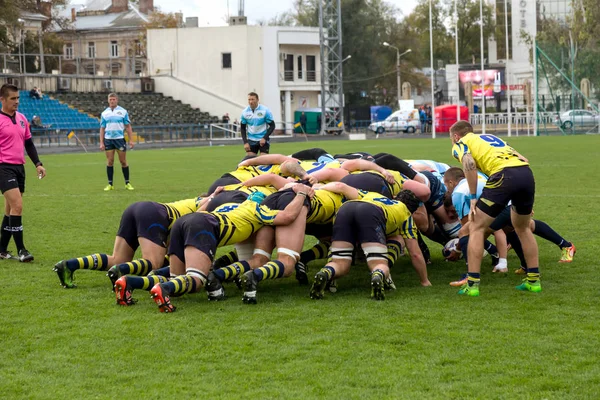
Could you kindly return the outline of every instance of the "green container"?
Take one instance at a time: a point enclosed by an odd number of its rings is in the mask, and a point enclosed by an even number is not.
[[[294,113],[294,125],[300,122],[300,117],[303,111],[307,117],[306,126],[306,134],[319,134],[320,129],[320,125],[317,120],[320,119],[322,111],[320,108],[303,108],[297,109]],[[294,133],[302,134],[303,133],[301,125],[294,128]]]

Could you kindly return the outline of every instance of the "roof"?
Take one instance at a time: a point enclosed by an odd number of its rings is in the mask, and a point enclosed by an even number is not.
[[[36,21],[45,21],[49,18],[39,13],[21,12],[20,17],[25,20]]]
[[[87,4],[75,4],[59,9],[59,17],[71,19],[71,8],[75,8],[76,12],[99,11],[98,15],[77,15],[75,21],[70,24],[70,30],[92,30],[115,29],[138,28],[148,21],[148,16],[140,12],[138,8],[130,3],[128,5],[129,10],[118,13],[111,13],[101,14],[102,10],[106,12],[112,3],[111,0],[88,0]],[[56,31],[62,30],[57,27]]]

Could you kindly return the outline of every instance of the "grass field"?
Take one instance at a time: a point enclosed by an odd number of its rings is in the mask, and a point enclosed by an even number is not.
[[[170,201],[188,198],[203,192],[219,175],[235,168],[242,148],[224,147],[132,151],[129,155],[134,192],[124,191],[120,168],[115,168],[116,191],[105,193],[104,154],[43,155],[49,177],[37,181],[30,163],[24,206],[25,243],[36,258],[30,265],[4,259],[0,264],[5,281],[0,292],[0,399],[120,398],[133,399],[186,398],[232,399],[327,398],[337,399],[460,398],[599,399],[600,393],[599,279],[597,257],[600,247],[598,231],[600,190],[597,162],[600,158],[600,137],[563,137],[515,138],[509,142],[531,160],[537,183],[535,217],[545,221],[578,246],[574,263],[559,265],[560,250],[539,238],[543,292],[537,295],[514,290],[521,279],[511,272],[520,265],[513,252],[509,253],[509,276],[493,276],[488,260],[484,260],[480,298],[462,298],[447,284],[465,271],[462,263],[445,263],[438,244],[430,244],[434,260],[430,268],[431,288],[421,288],[406,256],[392,269],[398,289],[383,302],[369,301],[369,278],[365,265],[355,266],[350,276],[338,282],[339,292],[321,301],[310,300],[307,287],[299,287],[294,279],[263,282],[259,288],[259,305],[242,305],[240,291],[227,285],[229,300],[209,304],[204,293],[173,299],[178,309],[175,314],[160,314],[146,291],[134,292],[139,304],[127,308],[117,307],[104,272],[80,271],[75,274],[78,289],[62,290],[51,266],[64,258],[111,251],[121,212],[131,203],[139,200]],[[331,152],[357,151],[390,152],[403,158],[426,158],[451,163],[449,139],[441,140],[401,140],[316,142]],[[306,147],[306,143],[274,144],[273,149],[286,154]],[[310,264],[311,277],[320,264]]]

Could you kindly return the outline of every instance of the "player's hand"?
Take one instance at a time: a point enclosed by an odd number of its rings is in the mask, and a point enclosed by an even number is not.
[[[318,183],[319,182],[317,178],[311,175],[308,175],[304,178],[312,185],[314,185]]]
[[[250,145],[249,143],[245,143],[244,146],[244,148],[246,152],[250,152]]]
[[[300,193],[300,192],[304,193],[310,198],[312,198],[314,195],[314,190],[308,186],[301,184],[297,184],[293,186],[293,191],[296,193]]]
[[[101,151],[105,151],[105,146],[103,142],[101,142],[99,147]]]
[[[474,218],[476,214],[476,209],[477,199],[471,199],[470,202],[470,209],[468,217],[468,221],[470,222],[473,221]]]
[[[132,149],[134,148],[135,144],[134,142],[129,142],[129,148]]]
[[[445,258],[447,261],[452,262],[458,261],[461,257],[461,253],[459,253],[455,251],[451,251],[449,255],[446,257]]]
[[[391,184],[395,184],[395,182],[396,182],[394,177],[390,172],[386,170],[383,174],[387,182]]]
[[[46,171],[44,167],[40,165],[41,166],[37,166],[36,168],[39,179],[41,179],[45,177],[46,175]]]
[[[265,145],[266,144],[266,140],[263,138],[259,140],[261,141],[259,142],[261,147]]]
[[[214,196],[218,194],[224,190],[224,187],[222,186],[218,186],[212,194],[211,196]]]

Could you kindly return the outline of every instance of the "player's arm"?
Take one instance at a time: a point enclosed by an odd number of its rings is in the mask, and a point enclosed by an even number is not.
[[[384,168],[371,161],[359,159],[352,160],[348,160],[343,163],[340,167],[350,172],[359,170],[364,171],[373,170],[378,172],[384,176],[387,182],[391,184],[395,183],[395,177],[391,174]]]
[[[316,181],[321,182],[336,182],[341,180],[348,175],[348,171],[344,169],[340,168],[324,168],[310,174]]]
[[[298,162],[297,160],[290,161],[289,160],[284,162],[281,166],[281,173],[287,176],[295,176],[303,180],[307,180],[309,183],[313,184],[319,182],[315,178],[307,173]]]
[[[43,179],[46,175],[46,171],[42,163],[39,158],[36,147],[32,139],[29,126],[29,123],[26,123],[26,130],[25,137],[27,138],[24,142],[25,149],[30,159],[35,166],[39,179]]]
[[[268,186],[270,185],[274,187],[279,190],[288,183],[289,183],[288,179],[275,174],[265,174],[250,179],[244,182],[243,181],[243,185],[248,187],[253,186]]]
[[[291,157],[280,154],[266,154],[262,155],[249,159],[245,160],[238,164],[240,166],[246,166],[267,165],[271,165],[275,164],[280,165],[287,161],[294,161],[297,163],[298,161]]]
[[[263,138],[265,142],[268,141],[270,136],[274,131],[276,127],[273,116],[270,110],[267,110],[265,118],[265,122],[266,122],[268,126],[267,131]]]
[[[100,127],[99,140],[99,145],[101,150],[104,150],[105,148],[104,142],[105,132],[105,127],[103,126]]]
[[[426,185],[417,181],[413,180],[407,180],[402,184],[402,188],[407,190],[411,190],[415,195],[419,199],[424,202],[428,200],[431,194],[430,188]]]
[[[319,188],[322,190],[326,190],[335,193],[340,194],[350,200],[355,200],[360,198],[358,190],[344,183],[340,182],[331,182]]]
[[[418,243],[417,239],[411,238],[404,238],[406,248],[411,258],[411,262],[414,268],[418,275],[422,286],[432,286],[428,278],[427,269],[427,265]]]
[[[223,191],[224,187],[222,186],[218,186],[212,194],[203,198],[199,204],[198,210],[195,212],[201,212],[205,211],[209,204],[214,198],[215,196]]]
[[[467,154],[463,154],[461,162],[463,166],[463,170],[465,174],[469,188],[470,196],[470,202],[469,219],[476,214],[477,192],[477,182],[478,180],[476,163],[473,157],[470,153],[465,153]]]
[[[511,148],[513,153],[522,161],[528,163],[529,163],[529,160],[513,148]]]
[[[295,221],[300,213],[304,205],[307,198],[311,196],[314,192],[309,186],[298,184],[294,185],[293,189],[296,194],[295,198],[286,206],[284,210],[280,211],[276,216],[273,222],[273,225],[288,225]]]

